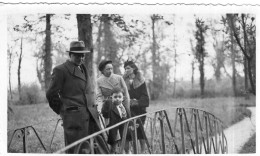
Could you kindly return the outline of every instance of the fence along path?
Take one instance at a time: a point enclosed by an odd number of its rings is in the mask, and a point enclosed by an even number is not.
[[[76,146],[75,154],[80,152],[80,148],[84,143],[89,145],[87,150],[84,152],[91,153],[103,153],[109,154],[108,146],[106,143],[106,136],[108,131],[113,128],[124,124],[124,130],[122,140],[120,145],[117,149],[116,153],[124,153],[124,149],[127,132],[131,135],[132,139],[130,148],[132,153],[136,154],[140,153],[136,130],[139,125],[145,135],[146,153],[161,154],[183,154],[188,153],[192,154],[207,153],[228,153],[228,146],[226,137],[223,131],[225,127],[219,119],[212,114],[202,110],[194,108],[185,108],[172,107],[164,109],[150,112],[145,114],[130,118],[117,124],[102,130],[79,140],[67,146],[56,151],[55,153],[65,153],[69,149]],[[140,117],[147,116],[144,126],[140,123]],[[56,131],[58,124],[61,120],[60,119],[57,123],[52,135],[54,138],[57,134]],[[26,147],[26,133],[24,133],[23,146]],[[47,148],[43,151],[45,152],[52,153],[51,148]],[[49,146],[51,147],[53,139],[53,137]],[[25,127],[23,131],[27,131]],[[27,152],[25,149],[23,152]]]

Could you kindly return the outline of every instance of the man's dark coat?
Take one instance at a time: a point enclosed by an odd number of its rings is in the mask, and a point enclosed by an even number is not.
[[[98,113],[94,104],[88,100],[91,98],[89,94],[90,92],[90,86],[89,77],[86,69],[84,65],[81,65],[80,68],[69,61],[66,62],[58,66],[53,69],[52,77],[49,88],[47,91],[46,96],[49,102],[50,107],[58,114],[60,114],[63,120],[63,124],[65,136],[65,145],[71,144],[73,142],[95,132],[100,130],[100,126],[98,117]]]

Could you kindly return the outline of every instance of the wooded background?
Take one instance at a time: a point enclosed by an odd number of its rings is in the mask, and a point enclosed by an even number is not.
[[[66,52],[69,48],[69,43],[74,40],[83,40],[87,48],[91,51],[85,59],[85,63],[89,71],[92,78],[93,94],[94,94],[96,79],[100,74],[97,68],[98,63],[103,59],[109,59],[113,61],[114,69],[114,73],[119,74],[123,74],[123,62],[130,58],[134,60],[144,75],[146,80],[151,100],[162,98],[195,98],[231,96],[243,96],[247,97],[251,93],[255,95],[256,91],[256,34],[255,15],[249,14],[218,14],[213,16],[197,15],[192,15],[188,18],[183,15],[161,15],[157,14],[147,15],[132,15],[110,14],[93,15],[87,14],[32,14],[28,15],[13,15],[8,17],[8,69],[9,73],[8,96],[8,104],[33,104],[46,102],[45,96],[45,92],[50,82],[51,74],[53,67],[62,63],[69,57]],[[35,73],[37,77],[37,82],[25,82],[21,76],[24,70],[26,75],[33,77],[31,74]],[[27,62],[23,62],[24,58],[32,56],[31,65]],[[184,70],[189,67],[189,74],[182,75],[180,71]],[[26,70],[27,66],[33,66],[34,71]],[[180,32],[180,21],[187,21],[182,23],[184,26]],[[213,75],[208,74],[210,71]]]

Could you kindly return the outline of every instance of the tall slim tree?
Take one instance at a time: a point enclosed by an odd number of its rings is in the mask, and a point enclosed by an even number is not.
[[[212,61],[212,65],[214,69],[214,74],[217,82],[219,82],[221,79],[221,74],[222,76],[221,69],[223,66],[225,58],[224,55],[225,48],[224,39],[224,34],[222,34],[222,36],[223,40],[219,39],[221,38],[221,31],[215,28],[214,26],[217,24],[219,24],[217,20],[211,20],[210,23],[210,30],[213,40],[213,47],[215,51],[215,56]]]
[[[204,75],[205,75],[204,70],[204,64],[205,58],[207,55],[206,51],[205,50],[205,34],[209,26],[205,25],[204,21],[198,18],[196,20],[196,25],[197,31],[196,29],[195,37],[197,41],[196,48],[196,58],[199,64],[200,78],[201,98],[202,97],[203,99],[204,95],[205,80]]]
[[[117,55],[118,54],[119,46],[116,40],[115,39],[115,34],[113,32],[113,27],[114,15],[104,14],[102,14],[102,18],[101,18],[104,24],[104,50],[105,58],[109,59],[113,61],[114,73],[121,73],[120,68],[119,70],[120,64],[120,62]]]
[[[162,88],[162,86],[160,82],[160,74],[158,73],[159,69],[159,65],[158,50],[158,45],[156,39],[155,28],[155,24],[158,20],[162,19],[162,16],[154,14],[154,15],[151,16],[152,24],[152,57],[152,69],[153,77],[152,86],[150,92],[151,90],[151,99],[157,99]]]
[[[256,34],[255,17],[251,15],[245,14],[241,14],[240,18],[238,14],[227,14],[228,23],[233,33],[233,35],[245,58],[247,63],[247,68],[249,80],[251,87],[252,92],[255,96],[256,92],[256,63],[255,65],[256,57],[256,40],[255,38]],[[243,46],[242,41],[243,41],[247,44],[243,44],[246,46]]]
[[[90,50],[90,53],[87,53],[85,57],[85,66],[87,67],[88,73],[90,77],[89,82],[90,80],[90,91],[88,95],[88,98],[91,104],[95,102],[95,84],[96,80],[95,75],[95,70],[93,70],[93,44],[92,29],[91,18],[91,14],[77,14],[76,17],[77,17],[78,33],[78,39],[84,41],[86,48]]]
[[[102,20],[100,20],[98,28],[97,40],[96,43],[97,55],[96,64],[97,64],[101,61],[101,57],[103,56],[102,50],[100,49],[102,49],[101,45],[102,47],[102,42],[101,42],[103,31],[102,26],[103,28],[103,24]]]
[[[18,60],[18,68],[17,72],[18,76],[18,85],[19,99],[20,101],[22,99],[21,94],[21,67],[23,55],[23,36],[21,39],[20,48],[20,52]]]
[[[232,32],[233,31],[230,31],[230,35],[231,43],[230,47],[231,55],[232,73],[232,83],[234,96],[237,96],[237,92],[236,79],[236,71],[235,58],[236,56],[235,51],[234,47],[235,48],[234,38]]]
[[[194,86],[194,77],[195,69],[195,65],[196,59],[195,61],[196,57],[195,59],[196,55],[196,50],[193,45],[192,41],[190,38],[190,42],[192,54],[192,58],[191,65],[192,72],[191,75],[192,73],[191,78],[191,87],[193,90]]]
[[[173,21],[173,34],[174,32],[173,36],[174,40],[173,38],[173,42],[174,58],[174,77],[173,92],[173,97],[175,97],[176,91],[176,87],[177,81],[176,77],[177,63],[177,57],[178,57],[176,48],[177,46],[176,42],[177,43],[176,29],[175,22],[175,18],[176,18],[174,14]]]
[[[20,101],[22,97],[21,96],[21,69],[23,54],[23,40],[28,38],[28,34],[27,36],[26,32],[32,31],[32,27],[31,23],[27,20],[27,16],[22,17],[24,18],[24,22],[20,25],[15,25],[13,28],[13,30],[19,33],[20,33],[20,38],[19,36],[20,44],[20,52],[18,56],[18,67],[17,71],[18,77],[18,87],[19,99]]]
[[[11,77],[11,73],[12,65],[14,58],[13,47],[8,45],[7,53],[8,57],[8,71],[9,79],[8,77],[9,81],[8,79],[9,83],[9,92],[11,100],[13,99],[12,88]]]
[[[44,51],[45,53],[43,57],[44,61],[44,76],[45,86],[45,90],[47,90],[49,86],[49,84],[51,80],[52,61],[51,55],[52,57],[51,50],[51,46],[52,48],[51,41],[51,16],[53,15],[49,14],[46,14],[46,27],[45,34],[46,32],[45,45],[45,51]]]

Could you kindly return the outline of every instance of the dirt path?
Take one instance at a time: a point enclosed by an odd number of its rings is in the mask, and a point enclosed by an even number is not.
[[[256,125],[255,118],[256,111],[255,107],[248,107],[248,109],[252,112],[251,119],[250,118],[246,118],[239,122],[234,125],[233,125],[225,130],[224,131],[225,135],[227,139],[228,145],[228,154],[232,154],[239,153],[239,151],[242,147],[248,140],[250,137],[250,136],[254,134],[256,130],[255,123]]]

